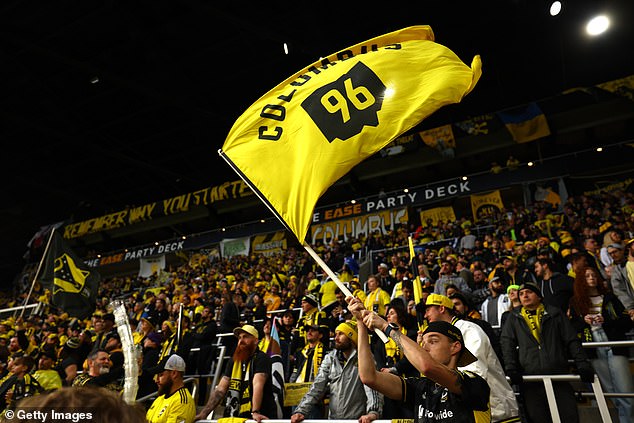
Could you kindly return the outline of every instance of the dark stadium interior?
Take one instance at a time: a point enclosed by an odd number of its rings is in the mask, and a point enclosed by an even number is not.
[[[0,6],[0,137],[6,150],[3,156],[3,203],[0,209],[3,243],[0,258],[0,285],[6,288],[23,265],[27,242],[41,226],[61,221],[74,222],[184,194],[239,179],[216,154],[236,118],[261,95],[292,74],[323,56],[370,38],[411,25],[428,24],[433,28],[437,42],[450,48],[467,64],[478,53],[483,59],[483,75],[475,90],[459,104],[445,107],[418,126],[422,130],[537,101],[548,116],[553,135],[524,145],[489,138],[457,149],[454,159],[446,159],[433,150],[422,147],[408,155],[369,159],[356,167],[324,195],[318,204],[332,204],[412,186],[488,171],[493,161],[505,162],[511,153],[522,162],[544,160],[602,146],[619,146],[609,154],[583,164],[584,176],[622,175],[631,169],[631,148],[622,147],[634,138],[634,102],[615,96],[561,96],[564,92],[634,75],[634,1],[566,1],[560,16],[548,16],[549,1],[515,0],[479,2],[315,2],[311,3],[271,2],[218,2],[202,0],[180,1],[95,1],[29,2],[6,0]],[[81,253],[89,249],[107,251],[273,217],[255,197],[241,200],[219,202],[199,210],[117,232],[73,241]],[[602,10],[613,15],[611,31],[592,40],[582,33],[582,23],[590,12]],[[288,43],[289,54],[284,54],[283,44]]]

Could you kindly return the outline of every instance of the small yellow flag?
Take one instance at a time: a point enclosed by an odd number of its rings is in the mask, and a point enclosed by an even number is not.
[[[473,89],[481,74],[480,56],[474,57],[471,68],[463,63],[451,50],[435,42],[430,26],[413,26],[380,36],[328,56],[298,72],[261,97],[237,119],[219,153],[303,244],[318,199],[328,188],[360,162],[372,155],[443,106],[458,102]]]

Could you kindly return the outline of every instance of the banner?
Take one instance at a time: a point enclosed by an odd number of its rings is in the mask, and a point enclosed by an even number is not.
[[[294,383],[289,382],[284,384],[284,406],[286,407],[297,406],[309,390],[312,385],[312,382]]]
[[[220,243],[220,248],[222,257],[226,258],[238,255],[244,255],[248,256],[250,253],[250,237],[241,237],[243,238],[223,239]]]
[[[166,262],[165,259],[165,254],[157,257],[143,258],[139,259],[140,264],[139,271],[139,276],[147,278],[154,274],[154,273],[158,274],[160,270],[164,270]]]
[[[454,210],[452,206],[445,207],[439,207],[431,209],[425,210],[420,211],[420,219],[422,227],[433,226],[437,226],[439,222],[455,222],[456,218]]]
[[[599,84],[596,85],[597,87],[617,95],[628,99],[634,101],[634,75],[630,75],[630,76],[623,78]]]
[[[551,133],[545,116],[535,101],[523,106],[502,112],[497,112],[498,117],[504,123],[516,142],[521,143],[532,141],[550,135]]]
[[[476,136],[487,135],[502,126],[494,114],[486,114],[455,123],[454,127],[458,129],[460,134],[466,136]]]
[[[419,146],[419,142],[417,134],[409,134],[397,138],[385,147],[380,150],[381,157],[391,156],[412,152],[417,150]]]
[[[451,124],[419,132],[419,135],[425,144],[430,147],[441,151],[450,148],[455,148],[456,144]]]
[[[389,231],[393,231],[397,225],[408,223],[408,213],[406,207],[401,209],[395,209],[339,220],[311,226],[311,244],[314,246],[317,240],[321,240],[326,245],[330,243],[332,239],[346,241],[350,238],[357,238],[370,236],[377,231],[385,235]]]
[[[130,208],[106,215],[64,226],[64,238],[71,239],[81,237],[93,233],[115,229],[163,217],[186,212],[197,206],[206,206],[215,202],[246,197],[254,194],[242,180],[227,182],[219,186],[209,187],[190,193],[185,194],[137,207]]]
[[[281,253],[287,249],[286,231],[279,231],[273,233],[263,234],[254,236],[251,242],[251,252],[269,256]]]
[[[91,316],[95,309],[99,284],[101,279],[100,274],[86,265],[71,249],[59,233],[54,231],[46,257],[44,257],[42,274],[39,280],[43,287],[52,292],[51,304],[69,314],[69,316],[84,319]]]
[[[479,195],[471,194],[471,204],[474,221],[476,222],[492,216],[501,211],[504,208],[501,197],[500,192],[501,191],[497,190],[492,192]]]
[[[364,159],[374,154],[443,106],[458,102],[473,89],[481,74],[480,56],[475,56],[470,69],[451,50],[435,42],[430,26],[414,26],[380,36],[338,52],[316,62],[287,79],[255,102],[236,121],[219,153],[252,188],[278,218],[303,242],[309,227],[314,207],[320,196],[333,184]]]

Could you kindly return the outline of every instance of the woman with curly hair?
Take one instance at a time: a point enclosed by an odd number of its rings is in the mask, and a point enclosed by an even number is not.
[[[573,325],[581,337],[582,342],[605,342],[626,340],[626,334],[632,327],[632,321],[621,302],[606,286],[598,270],[593,267],[585,267],[576,274],[569,312]],[[630,393],[634,391],[634,386],[628,359],[627,347],[597,347],[599,348],[585,348],[588,355],[605,391],[610,392]],[[632,398],[613,397],[612,399],[619,413],[619,418],[622,423],[634,421]]]

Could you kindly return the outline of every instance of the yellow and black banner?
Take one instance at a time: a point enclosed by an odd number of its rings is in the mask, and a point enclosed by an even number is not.
[[[287,249],[287,240],[285,231],[279,231],[277,232],[257,235],[252,238],[251,252],[268,256],[281,253]]]
[[[450,206],[446,207],[438,207],[426,210],[422,210],[420,213],[420,219],[422,227],[432,226],[436,226],[440,222],[455,222],[456,218],[455,213],[453,207]]]
[[[397,225],[408,223],[408,212],[406,207],[399,209],[392,209],[360,216],[317,224],[311,225],[311,244],[314,245],[317,240],[322,240],[324,244],[328,244],[333,240],[347,240],[352,237],[370,236],[378,231],[382,234],[386,234],[390,231],[394,230]]]
[[[475,194],[471,195],[471,204],[473,216],[476,222],[492,216],[499,212],[504,208],[499,190],[497,190],[492,192],[483,194]]]
[[[254,194],[242,180],[237,180],[217,186],[209,187],[193,192],[166,199],[137,207],[130,208],[84,221],[71,224],[64,227],[64,239],[78,238],[93,233],[115,229],[163,217],[186,212],[197,206],[205,206],[215,202],[246,197]]]

